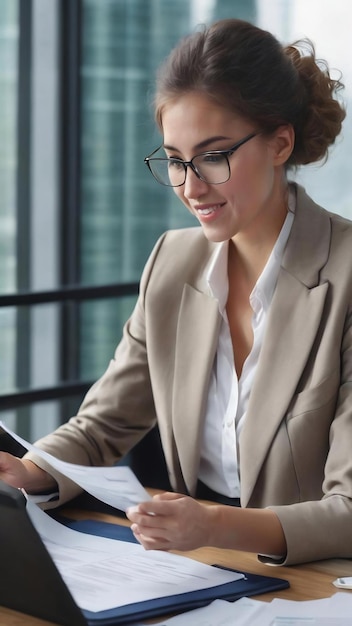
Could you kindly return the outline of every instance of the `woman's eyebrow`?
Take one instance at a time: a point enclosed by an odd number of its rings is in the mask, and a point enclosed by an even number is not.
[[[231,138],[227,136],[215,136],[204,140],[193,147],[194,151],[198,150],[202,150],[206,148],[211,144],[218,141],[223,140],[230,140]],[[180,152],[180,150],[175,147],[168,144],[163,144],[163,148],[169,150]]]

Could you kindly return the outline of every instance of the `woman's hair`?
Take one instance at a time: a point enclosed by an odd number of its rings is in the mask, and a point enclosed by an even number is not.
[[[282,125],[291,124],[295,132],[295,145],[287,165],[296,166],[314,162],[326,158],[328,149],[340,132],[345,113],[343,106],[336,99],[337,92],[343,87],[341,82],[332,78],[326,63],[316,59],[313,44],[308,40],[298,41],[286,47],[281,45],[273,35],[247,22],[236,19],[225,19],[185,37],[171,52],[159,69],[154,104],[156,120],[161,130],[163,108],[171,101],[191,91],[198,91],[241,116],[254,123],[257,128],[269,134]]]

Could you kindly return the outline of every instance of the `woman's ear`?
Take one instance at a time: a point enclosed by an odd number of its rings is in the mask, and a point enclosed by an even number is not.
[[[273,135],[272,139],[273,159],[275,165],[284,165],[289,158],[294,148],[295,136],[294,130],[291,124],[286,124],[288,125],[283,125],[278,128]]]

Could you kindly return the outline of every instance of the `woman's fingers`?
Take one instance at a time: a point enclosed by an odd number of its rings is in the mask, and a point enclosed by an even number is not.
[[[131,527],[136,537],[146,549],[165,549],[190,550],[207,544],[209,533],[208,525],[210,522],[209,507],[199,503],[187,496],[176,494],[165,493],[158,496],[149,501],[128,509],[127,516],[132,523]]]
[[[183,494],[172,492],[162,492],[164,493],[156,494],[153,498],[154,501],[160,501],[175,500],[187,497]]]

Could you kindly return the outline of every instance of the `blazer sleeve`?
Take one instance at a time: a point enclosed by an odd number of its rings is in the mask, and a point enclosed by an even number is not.
[[[284,565],[333,558],[352,558],[352,450],[351,446],[352,438],[352,303],[346,319],[341,350],[341,381],[335,413],[330,429],[330,446],[326,461],[324,481],[322,486],[323,496],[321,500],[301,502],[295,504],[269,507],[279,518],[283,528],[287,544],[287,558],[280,564]],[[271,561],[263,557],[259,557],[264,561]],[[307,483],[311,477],[306,476]]]

